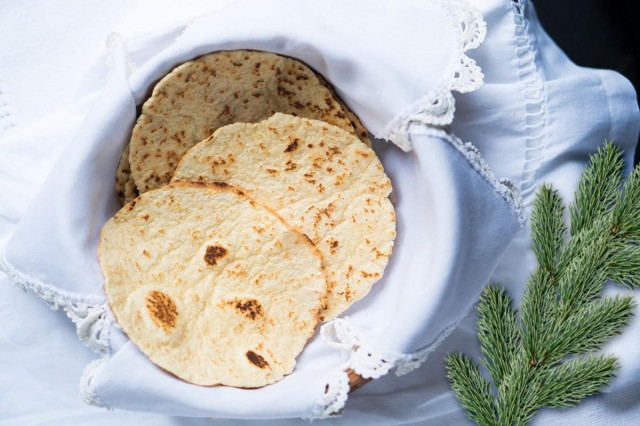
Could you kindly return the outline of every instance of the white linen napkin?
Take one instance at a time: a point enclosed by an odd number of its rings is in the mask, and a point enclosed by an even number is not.
[[[126,12],[126,18],[117,27],[125,35],[130,56],[138,65],[154,54],[162,43],[169,45],[182,29],[182,23],[213,6],[210,1],[112,1],[107,5],[94,1],[30,3],[0,1],[0,35],[3,41],[0,52],[5,60],[0,71],[0,117],[0,246],[22,216],[29,200],[83,116],[95,102],[84,99],[105,82],[99,66],[94,66],[88,74],[94,53],[100,50],[103,35]],[[552,87],[554,96],[544,98],[543,104],[551,103],[543,133],[543,145],[558,146],[553,156],[546,155],[536,173],[533,187],[544,180],[562,188],[563,194],[570,195],[583,165],[601,140],[613,138],[626,149],[628,160],[632,155],[638,131],[638,111],[633,88],[624,78],[613,72],[580,68],[571,63],[541,29],[529,1],[479,0],[473,4],[481,9],[487,22],[487,38],[480,47],[467,53],[480,64],[486,79],[481,90],[456,97],[455,134],[477,145],[497,175],[510,177],[519,187],[524,175],[526,144],[535,129],[526,128],[527,115],[522,97],[526,83],[520,78],[535,60],[538,88]],[[206,421],[132,412],[99,410],[77,401],[77,384],[80,369],[72,364],[91,357],[74,344],[71,327],[65,327],[63,314],[52,312],[32,296],[10,288],[9,279],[0,280],[0,318],[3,324],[0,340],[0,363],[12,367],[3,370],[0,383],[12,389],[0,399],[0,420],[20,424],[46,420],[47,424],[66,425],[71,421],[98,424],[210,424]],[[330,424],[424,424],[465,424],[464,416],[444,377],[442,359],[449,350],[473,353],[477,348],[473,318],[463,323],[416,372],[400,377],[388,374],[351,395],[343,418],[335,418]],[[637,401],[640,345],[636,342],[640,323],[637,315],[630,327],[605,350],[621,356],[622,370],[605,395],[594,397],[574,409],[542,411],[532,423],[562,425],[637,424],[640,417]],[[492,280],[506,286],[517,297],[533,263],[527,238],[519,237],[508,249]],[[236,421],[232,424],[291,425],[305,422],[275,420],[271,422]]]
[[[465,92],[479,88],[483,75],[464,52],[479,45],[484,36],[484,24],[478,12],[464,2],[403,0],[402,4],[356,0],[347,3],[331,0],[320,3],[280,0],[266,3],[251,0],[232,3],[229,7],[194,20],[173,44],[164,35],[134,40],[127,50],[119,36],[111,38],[111,71],[101,98],[92,103],[91,112],[76,136],[66,148],[6,246],[2,266],[11,277],[53,305],[62,306],[78,328],[79,337],[104,357],[87,368],[83,390],[86,401],[99,405],[181,415],[253,418],[324,417],[341,409],[347,399],[346,367],[366,377],[379,377],[395,366],[403,373],[419,365],[467,313],[523,221],[518,195],[508,182],[496,180],[475,149],[446,132],[428,126],[450,124],[455,106],[451,91]],[[211,51],[237,48],[266,50],[297,57],[325,75],[372,133],[396,144],[378,141],[374,145],[393,183],[398,226],[397,245],[384,277],[366,298],[356,304],[341,318],[327,324],[302,353],[294,373],[275,385],[256,390],[199,387],[182,382],[158,369],[131,344],[115,325],[102,290],[102,278],[95,254],[100,227],[118,208],[113,187],[114,170],[136,117],[136,106],[143,102],[153,83],[180,62]]]

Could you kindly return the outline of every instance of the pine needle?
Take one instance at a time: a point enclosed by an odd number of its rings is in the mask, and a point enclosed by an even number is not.
[[[625,184],[622,192],[617,194],[615,207],[613,209],[613,217],[614,227],[611,229],[612,233],[624,238],[629,242],[640,243],[640,168],[637,166]]]
[[[628,323],[633,307],[633,298],[629,296],[617,297],[607,297],[600,301],[595,301],[586,305],[566,319],[557,319],[554,323],[547,341],[544,356],[549,363],[558,362],[567,355],[583,354],[600,349],[607,339],[619,333]]]
[[[547,344],[549,330],[553,328],[552,323],[554,319],[552,315],[554,309],[557,302],[557,285],[552,275],[542,268],[538,268],[535,273],[531,276],[523,294],[521,304],[521,313],[520,317],[522,321],[521,327],[522,331],[523,346],[529,360],[537,360],[542,358]]]
[[[490,384],[482,375],[477,365],[467,357],[462,354],[453,354],[448,357],[447,364],[447,376],[452,384],[452,389],[456,397],[467,412],[469,418],[479,424],[484,425],[498,425],[493,408],[493,396],[490,388]]]
[[[539,395],[538,405],[560,408],[576,405],[588,395],[593,395],[599,393],[600,389],[609,383],[618,368],[616,364],[616,358],[611,356],[595,355],[590,355],[583,358],[574,358],[549,371],[546,376],[542,391]]]
[[[488,285],[480,299],[478,308],[479,318],[477,324],[478,334],[481,350],[484,356],[484,366],[489,372],[494,383],[498,386],[510,368],[510,362],[517,348],[519,341],[519,337],[516,323],[517,319],[516,314],[512,306],[512,302],[505,291]]]
[[[584,228],[591,226],[593,220],[601,216],[610,209],[617,197],[623,178],[622,174],[624,163],[621,151],[611,143],[606,143],[595,155],[591,156],[591,166],[585,169],[579,182],[574,204],[570,207],[571,219],[571,236],[575,235]]]
[[[470,419],[481,425],[526,425],[541,407],[564,407],[573,405],[598,392],[612,380],[618,367],[614,356],[594,355],[612,336],[619,334],[628,323],[635,305],[632,296],[602,297],[603,286],[609,280],[630,288],[640,287],[640,166],[636,168],[623,187],[623,156],[619,149],[609,142],[593,156],[579,183],[574,203],[569,208],[571,223],[569,240],[563,217],[565,212],[559,192],[544,184],[536,195],[531,216],[533,250],[539,265],[526,283],[518,314],[506,291],[490,285],[484,291],[478,305],[479,316],[477,326],[483,365],[491,378],[491,382],[484,377],[478,365],[461,353],[448,356],[447,370],[453,391]]]
[[[531,234],[533,242],[533,250],[540,267],[545,270],[554,275],[558,275],[557,266],[557,258],[564,245],[564,240],[566,233],[566,226],[563,219],[564,209],[561,198],[558,192],[549,186],[542,185],[534,202],[534,206],[531,221],[532,227]]]
[[[628,244],[616,243],[612,251],[611,260],[609,266],[609,276],[611,280],[630,289],[640,287],[640,246]]]

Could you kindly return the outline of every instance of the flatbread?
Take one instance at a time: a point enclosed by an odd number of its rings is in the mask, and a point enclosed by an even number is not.
[[[394,209],[388,198],[391,191],[391,184],[373,150],[346,131],[323,122],[277,113],[269,119],[256,124],[238,123],[220,128],[210,137],[189,150],[180,163],[174,175],[173,181],[225,182],[242,188],[252,198],[272,208],[293,228],[307,235],[322,253],[328,276],[329,293],[327,310],[323,314],[323,321],[337,316],[354,302],[367,294],[374,282],[380,279],[390,257],[396,233]]]
[[[326,276],[321,265],[321,256],[306,237],[292,230],[275,214],[243,195],[242,191],[221,184],[208,186],[188,183],[177,183],[143,194],[119,211],[102,229],[98,257],[105,279],[105,291],[118,323],[131,339],[154,363],[184,380],[199,385],[221,384],[240,387],[258,387],[273,383],[292,372],[297,356],[313,333],[326,298]]]
[[[130,148],[128,143],[121,155],[120,161],[117,168],[116,173],[115,189],[119,200],[122,205],[127,204],[138,196],[138,192],[131,174],[129,159],[129,154]]]
[[[167,75],[155,86],[152,96],[142,107],[142,112],[132,132],[130,158],[132,174],[137,188],[141,193],[168,183],[175,168],[185,152],[194,145],[212,134],[218,128],[234,122],[258,122],[278,112],[322,120],[355,134],[352,124],[328,88],[322,85],[312,70],[299,61],[267,52],[238,50],[216,52],[182,64]]]
[[[129,159],[129,145],[128,143],[121,157],[116,174],[116,190],[122,206],[137,197],[138,193],[135,183],[131,174]],[[357,115],[345,104],[336,92],[333,86],[319,73],[314,73],[318,79],[319,83],[328,89],[336,101],[337,101],[349,120],[357,137],[364,143],[371,147],[371,142],[368,131],[364,126]],[[349,128],[344,130],[350,131]]]
[[[334,98],[340,105],[342,109],[351,123],[357,137],[370,148],[372,145],[368,131],[362,123],[357,115],[346,105],[330,83],[319,73],[315,73],[316,76],[321,84],[329,90]]]

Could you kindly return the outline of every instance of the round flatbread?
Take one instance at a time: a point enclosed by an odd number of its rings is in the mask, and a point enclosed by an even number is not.
[[[123,151],[116,172],[115,188],[119,200],[122,205],[127,204],[138,196],[138,192],[131,174],[129,159],[130,148],[128,144]]]
[[[144,103],[141,114],[132,132],[130,158],[132,174],[137,188],[141,193],[168,183],[179,161],[189,148],[212,134],[218,128],[234,122],[256,122],[268,118],[276,111],[325,121],[355,134],[352,124],[328,88],[322,85],[312,70],[299,61],[267,52],[238,50],[216,52],[185,63],[177,67],[157,84],[150,99]]]
[[[334,98],[340,105],[342,109],[351,123],[357,137],[370,148],[372,145],[368,131],[362,123],[358,116],[348,107],[337,93],[334,87],[319,73],[315,73],[316,76],[321,84],[329,90]]]
[[[145,193],[119,211],[102,229],[99,250],[99,260],[105,279],[104,288],[116,320],[129,337],[154,363],[184,380],[199,385],[227,385],[241,387],[258,387],[273,383],[292,372],[297,356],[313,333],[326,300],[326,277],[321,264],[321,256],[305,236],[292,230],[275,214],[246,197],[241,191],[223,184],[205,185],[178,183]]]
[[[390,257],[396,233],[394,209],[388,198],[392,186],[373,150],[349,133],[323,122],[277,113],[269,119],[256,124],[238,123],[220,128],[210,137],[192,148],[183,158],[174,175],[174,181],[224,182],[243,188],[250,197],[272,208],[293,228],[307,235],[322,253],[328,276],[328,302],[323,321],[335,317],[368,292],[374,282],[380,279]]]
[[[130,146],[128,143],[121,157],[116,174],[116,189],[120,201],[122,205],[126,204],[139,195],[135,183],[131,174],[129,158]],[[320,84],[327,88],[338,103],[349,120],[357,137],[364,143],[371,147],[371,141],[367,130],[362,123],[357,115],[345,104],[336,92],[333,86],[319,73],[314,73]],[[351,129],[344,129],[350,132]]]

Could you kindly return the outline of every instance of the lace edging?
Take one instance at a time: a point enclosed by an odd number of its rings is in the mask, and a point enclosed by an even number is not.
[[[403,362],[396,367],[395,372],[396,376],[403,376],[417,369],[427,360],[429,355],[438,348],[443,341],[452,333],[469,314],[476,304],[472,304],[460,318],[440,332],[435,341],[426,347],[405,356]]]
[[[478,174],[493,187],[496,192],[505,200],[510,207],[512,212],[516,216],[521,227],[525,225],[527,216],[524,208],[524,204],[522,196],[515,184],[510,180],[506,178],[496,178],[492,170],[482,156],[478,149],[471,142],[464,142],[459,138],[453,134],[443,129],[421,126],[413,122],[407,133],[410,136],[411,132],[435,136],[444,139],[461,154]]]
[[[317,399],[314,406],[312,419],[333,417],[341,415],[348,398],[350,388],[347,370],[351,370],[365,379],[376,379],[388,373],[394,367],[398,376],[406,374],[418,368],[428,357],[460,323],[465,314],[453,324],[441,332],[433,343],[423,349],[407,354],[395,353],[374,348],[366,343],[349,325],[348,318],[337,318],[327,323],[321,327],[321,336],[327,345],[333,348],[349,352],[349,359],[333,372],[324,383],[324,390]]]
[[[62,308],[75,325],[78,337],[83,343],[99,355],[107,355],[110,350],[110,328],[114,321],[110,310],[102,298],[98,296],[83,296],[60,290],[34,277],[30,277],[12,266],[3,256],[0,260],[0,270],[6,273],[9,278],[21,288],[34,294],[41,299],[54,311]]]
[[[86,404],[95,406],[101,408],[109,408],[99,396],[96,391],[93,381],[96,376],[99,375],[102,370],[106,365],[109,359],[108,355],[103,357],[99,358],[92,361],[86,365],[79,383],[79,393],[81,398]]]
[[[522,197],[515,184],[510,180],[506,178],[496,178],[491,169],[478,150],[472,143],[463,141],[451,133],[441,131],[446,135],[446,138],[454,148],[460,152],[470,164],[474,170],[482,176],[509,205],[512,211],[517,218],[521,227],[524,227],[526,222],[526,214]]]
[[[329,347],[340,350],[349,352],[349,357],[346,362],[341,365],[338,370],[329,375],[323,391],[315,402],[312,419],[334,417],[340,415],[348,399],[350,388],[347,370],[352,370],[365,379],[376,379],[388,373],[404,355],[381,351],[372,347],[362,340],[354,330],[348,325],[348,318],[336,318],[322,326],[320,332],[322,338]]]
[[[313,410],[312,417],[307,420],[321,419],[340,416],[345,405],[348,399],[350,389],[348,373],[345,371],[349,368],[344,364],[337,373],[330,376],[326,383],[323,391],[316,400]]]
[[[457,63],[448,81],[440,87],[429,91],[417,101],[398,114],[383,130],[380,138],[391,141],[405,151],[409,151],[412,147],[408,129],[412,122],[417,122],[433,126],[444,126],[450,124],[453,120],[455,109],[455,101],[451,91],[463,93],[474,91],[483,85],[484,76],[476,62],[465,54],[466,51],[478,47],[486,37],[486,24],[480,11],[465,0],[432,0],[449,11],[456,19],[460,25],[461,35]]]
[[[350,351],[350,356],[345,366],[353,371],[365,379],[376,379],[388,373],[395,365],[397,360],[401,359],[404,355],[400,354],[381,350],[372,347],[362,340],[355,331],[351,329],[348,323],[348,318],[338,318],[327,323],[321,327],[321,336],[327,345],[335,349]]]
[[[52,310],[56,311],[61,308],[72,321],[76,327],[76,331],[80,341],[101,357],[89,363],[85,368],[79,385],[81,398],[88,404],[100,407],[106,407],[95,391],[92,380],[106,364],[109,358],[111,350],[110,345],[110,331],[115,322],[110,309],[100,296],[83,296],[60,290],[34,277],[29,276],[18,270],[6,260],[3,256],[0,260],[0,270],[7,274],[9,278],[21,288],[32,293],[44,301]]]

